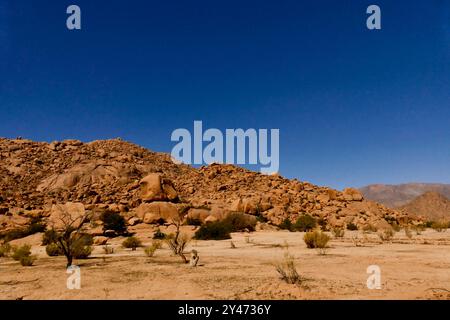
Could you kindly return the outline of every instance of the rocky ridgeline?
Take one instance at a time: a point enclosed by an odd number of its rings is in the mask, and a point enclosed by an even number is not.
[[[376,203],[364,200],[360,192],[350,188],[340,192],[332,189],[294,180],[289,180],[277,175],[268,176],[231,165],[214,164],[196,169],[192,167],[173,163],[169,154],[153,152],[133,144],[117,139],[85,143],[75,140],[68,140],[60,142],[44,143],[21,139],[0,139],[0,227],[4,230],[27,224],[30,217],[41,215],[49,219],[60,211],[62,205],[77,212],[88,210],[98,213],[108,209],[122,213],[131,225],[166,221],[180,212],[182,207],[188,217],[206,222],[220,220],[231,212],[243,212],[249,215],[263,217],[273,224],[278,225],[286,218],[295,221],[297,217],[305,213],[311,214],[331,226],[344,226],[351,222],[361,227],[371,224],[381,228],[387,226],[387,221],[396,221],[401,224],[407,222],[407,216]]]

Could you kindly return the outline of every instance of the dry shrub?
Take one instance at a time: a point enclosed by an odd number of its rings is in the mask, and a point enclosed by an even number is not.
[[[405,232],[405,236],[409,239],[412,239],[413,237],[413,235],[411,229],[409,227],[405,227],[404,232]]]
[[[282,261],[275,264],[275,267],[282,280],[289,284],[295,284],[300,283],[302,279],[301,278],[296,269],[295,260],[293,256],[289,254],[288,250],[286,250]]]
[[[326,252],[327,245],[330,239],[328,235],[321,231],[315,230],[316,231],[307,232],[304,236],[304,241],[307,246],[307,248],[314,248],[318,249],[320,255],[321,254],[325,254]]]
[[[447,222],[437,221],[432,223],[431,226],[432,229],[438,232],[442,232],[447,230],[448,226],[448,224]]]
[[[336,228],[333,228],[331,232],[332,232],[333,236],[336,238],[343,238],[345,234],[345,230],[344,229],[339,227],[334,227]]]
[[[46,247],[46,251],[47,255],[51,257],[64,255],[63,251],[61,249],[58,245],[57,243],[49,243]]]
[[[395,234],[395,231],[392,229],[385,229],[378,232],[379,239],[380,238],[383,242],[386,241],[391,241],[393,238]]]
[[[20,262],[22,266],[32,266],[35,260],[35,257],[31,255],[31,246],[27,244],[22,245],[24,246],[13,248],[13,252],[12,257],[15,260]]]
[[[135,252],[136,248],[143,246],[142,245],[141,241],[137,238],[132,236],[130,237],[129,237],[123,241],[122,246],[125,248],[131,248],[133,252],[134,250]]]
[[[162,248],[162,244],[161,241],[156,240],[152,242],[151,246],[146,247],[144,250],[145,253],[147,257],[153,257],[156,251],[157,250]]]
[[[114,248],[110,246],[108,246],[107,244],[103,246],[104,253],[107,254],[113,254],[114,252]]]
[[[0,257],[7,257],[9,254],[11,250],[12,249],[10,244],[9,243],[5,243],[0,246]]]

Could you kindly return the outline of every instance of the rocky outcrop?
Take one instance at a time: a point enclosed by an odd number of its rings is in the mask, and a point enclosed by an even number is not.
[[[255,217],[260,216],[276,226],[287,218],[294,221],[301,215],[307,213],[330,225],[344,225],[351,222],[360,226],[382,224],[388,221],[406,221],[408,215],[365,200],[357,189],[346,189],[342,192],[325,187],[316,186],[307,182],[286,179],[279,175],[265,175],[232,165],[214,164],[197,169],[186,165],[173,163],[169,154],[157,153],[118,139],[85,143],[75,140],[47,143],[36,142],[20,139],[16,140],[0,139],[0,217],[10,214],[14,207],[28,212],[42,212],[51,221],[63,204],[70,203],[70,211],[80,212],[82,204],[85,210],[99,213],[105,210],[112,210],[125,215],[129,224],[152,223],[173,219],[181,213],[204,222],[220,220],[233,212],[241,212]]]

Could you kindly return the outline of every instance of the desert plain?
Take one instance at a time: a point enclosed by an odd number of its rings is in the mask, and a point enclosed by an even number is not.
[[[193,268],[185,264],[164,245],[153,257],[147,257],[141,247],[136,250],[121,248],[122,236],[108,242],[114,250],[114,254],[106,254],[101,246],[95,246],[93,253],[87,260],[77,260],[73,263],[81,268],[81,289],[67,289],[67,278],[65,257],[47,257],[45,247],[40,245],[42,234],[36,234],[23,239],[12,241],[13,246],[29,242],[37,259],[32,267],[21,267],[19,263],[11,259],[0,258],[0,299],[164,299],[381,299],[450,299],[450,233],[428,229],[419,235],[414,234],[410,240],[401,230],[389,241],[381,241],[375,232],[346,231],[344,237],[332,239],[324,255],[305,246],[302,232],[274,231],[264,231],[233,233],[231,240],[211,241],[192,240],[186,250],[187,254],[193,249],[198,251],[200,258],[198,266]],[[294,257],[296,268],[302,279],[299,284],[288,284],[281,280],[274,265],[283,260],[286,250]],[[368,274],[366,269],[371,265],[379,265],[381,273],[381,289],[367,289]],[[152,243],[153,226],[139,225],[132,230],[144,245]],[[183,232],[194,232],[194,227],[184,225]]]

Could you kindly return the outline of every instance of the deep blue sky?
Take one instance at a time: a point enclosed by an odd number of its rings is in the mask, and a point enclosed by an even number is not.
[[[0,0],[0,136],[12,138],[18,136],[43,141],[77,138],[84,141],[120,137],[157,151],[169,152],[174,144],[170,140],[170,133],[177,128],[192,128],[194,120],[202,120],[207,128],[280,128],[280,171],[282,175],[338,188],[376,183],[429,182],[450,182],[450,0],[388,1],[331,0],[327,1],[245,1],[241,0],[175,1],[11,0]],[[75,3],[82,8],[82,31],[66,30],[66,7]],[[382,31],[366,30],[366,7],[377,3],[382,9]]]

